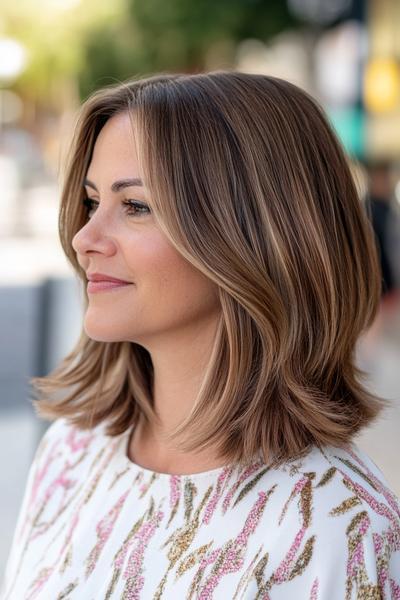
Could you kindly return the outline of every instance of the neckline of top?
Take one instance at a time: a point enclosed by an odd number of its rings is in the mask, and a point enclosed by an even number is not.
[[[118,447],[118,453],[122,462],[126,468],[143,472],[147,476],[155,478],[159,480],[165,480],[169,481],[172,477],[181,480],[194,480],[213,479],[217,478],[223,474],[233,471],[238,468],[238,463],[232,463],[208,470],[187,474],[166,473],[152,470],[145,467],[134,462],[128,455],[129,444],[132,431],[132,426],[120,435],[120,444]],[[256,464],[261,468],[264,464],[260,456],[259,458],[254,460],[248,467]]]

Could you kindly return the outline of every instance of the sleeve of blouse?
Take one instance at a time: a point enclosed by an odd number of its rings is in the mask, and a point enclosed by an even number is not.
[[[349,600],[358,600],[362,598],[375,598],[381,600],[400,600],[400,518],[399,507],[394,496],[393,506],[381,498],[370,495],[367,501],[362,501],[357,508],[345,522],[346,527],[343,531],[345,538],[345,544],[338,528],[338,537],[333,533],[327,541],[324,554],[319,557],[317,570],[314,574],[315,594],[310,594],[310,598],[321,600],[338,600],[345,597]]]
[[[388,509],[387,514],[392,516],[391,522],[385,527],[375,527],[372,521],[370,530],[364,539],[364,552],[357,552],[357,546],[355,547],[353,564],[355,565],[358,581],[360,581],[360,589],[357,590],[358,594],[367,594],[372,589],[378,598],[385,600],[400,600],[400,517],[393,512],[391,514]],[[360,569],[356,568],[357,561],[360,561]],[[367,574],[363,583],[363,574]],[[384,504],[381,508],[385,509]]]
[[[336,530],[330,528],[326,551],[321,558],[324,565],[332,564],[326,571],[326,576],[332,584],[342,578],[347,599],[352,600],[363,598],[378,598],[382,600],[400,600],[400,502],[398,497],[391,489],[382,471],[370,457],[357,446],[353,446],[353,453],[359,457],[360,473],[356,472],[354,465],[346,469],[341,463],[340,467],[346,475],[344,481],[349,490],[349,498],[344,501],[340,499],[341,505],[335,509],[335,515],[330,521],[331,525],[336,522]],[[324,560],[328,555],[332,557],[332,562]],[[341,526],[345,543],[341,542]],[[340,561],[341,547],[344,561]],[[327,590],[327,600],[331,598]]]
[[[44,476],[47,464],[46,457],[49,452],[52,448],[54,439],[58,437],[60,428],[62,425],[62,419],[56,419],[47,429],[40,440],[33,457],[29,470],[15,527],[10,549],[0,590],[0,599],[5,598],[5,594],[16,574],[16,570],[23,550],[25,541],[32,525],[32,520],[38,485]]]
[[[384,502],[378,500],[375,509],[387,514],[380,515],[360,504],[359,510],[353,512],[352,517],[347,519],[342,515],[346,525],[337,527],[337,531],[330,529],[328,535],[324,532],[319,531],[320,541],[317,554],[311,562],[308,577],[304,579],[304,585],[298,583],[298,600],[358,600],[365,599],[400,600],[400,521]],[[285,600],[293,595],[293,587],[289,594],[283,584],[282,589],[275,588],[270,596],[271,600]],[[391,522],[387,522],[385,516]]]

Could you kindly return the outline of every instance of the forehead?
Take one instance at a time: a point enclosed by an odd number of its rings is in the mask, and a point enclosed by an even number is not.
[[[136,147],[136,141],[135,128],[127,112],[113,116],[109,119],[101,129],[96,139],[94,146],[92,159],[99,155],[101,156],[104,152],[112,151],[110,159],[115,152],[119,157],[125,155],[137,158]]]
[[[134,130],[129,115],[126,113],[112,116],[105,124],[97,136],[94,146],[91,161],[87,173],[87,178],[91,179],[104,173],[108,173],[112,172],[116,175],[121,176],[121,168],[124,172],[128,168],[129,172],[124,174],[127,176],[137,175],[138,165],[138,157],[135,143]]]

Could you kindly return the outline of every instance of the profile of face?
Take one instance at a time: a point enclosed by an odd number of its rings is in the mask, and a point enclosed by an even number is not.
[[[220,311],[216,285],[178,253],[158,226],[152,212],[151,199],[147,190],[140,182],[141,177],[128,113],[116,115],[109,119],[101,130],[96,140],[92,157],[86,176],[86,195],[90,199],[86,224],[75,235],[72,242],[79,263],[87,274],[99,273],[129,282],[129,284],[90,292],[91,283],[88,288],[88,306],[84,319],[84,329],[89,337],[98,341],[132,341],[147,347],[162,341],[171,341],[171,335],[189,334],[216,317]],[[116,186],[115,182],[128,179],[140,180],[131,182],[129,186]]]

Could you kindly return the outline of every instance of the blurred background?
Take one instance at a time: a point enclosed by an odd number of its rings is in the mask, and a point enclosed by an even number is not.
[[[38,443],[49,423],[38,420],[31,405],[29,377],[47,374],[73,346],[80,332],[82,315],[77,282],[61,250],[57,226],[61,174],[79,105],[94,89],[135,76],[144,76],[161,71],[186,73],[225,68],[276,75],[296,83],[314,95],[324,107],[347,152],[363,204],[374,227],[382,267],[382,295],[380,311],[371,329],[358,341],[357,360],[366,373],[365,384],[393,402],[374,426],[362,433],[356,441],[380,467],[393,490],[400,496],[399,440],[400,414],[400,40],[400,2],[396,0],[19,0],[15,2],[0,2],[0,411],[1,500],[0,521],[0,579],[5,564],[29,468]]]

